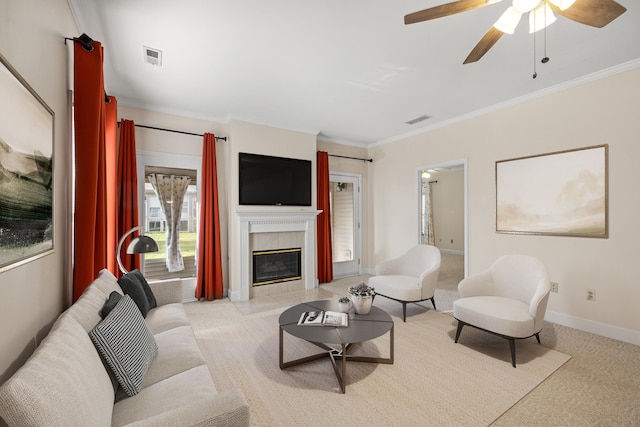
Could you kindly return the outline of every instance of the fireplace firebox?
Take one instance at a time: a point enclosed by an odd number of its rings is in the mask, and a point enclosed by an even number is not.
[[[282,282],[302,279],[301,270],[301,248],[255,251],[252,253],[253,259],[253,286],[259,286]]]

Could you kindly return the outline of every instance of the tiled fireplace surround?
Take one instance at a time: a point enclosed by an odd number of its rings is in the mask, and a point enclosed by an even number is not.
[[[239,242],[237,256],[239,260],[237,276],[240,280],[239,291],[230,293],[231,300],[246,301],[253,297],[283,292],[294,289],[309,289],[317,287],[317,281],[315,264],[316,254],[315,226],[316,217],[321,211],[312,210],[296,211],[281,211],[235,211],[239,221]],[[252,287],[252,252],[259,250],[273,250],[302,247],[302,280],[284,282]]]

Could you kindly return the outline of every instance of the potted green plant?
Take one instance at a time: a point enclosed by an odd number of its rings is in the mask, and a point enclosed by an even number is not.
[[[369,286],[364,282],[348,288],[348,292],[350,296],[356,314],[366,314],[370,311],[374,295],[375,295],[375,289]]]

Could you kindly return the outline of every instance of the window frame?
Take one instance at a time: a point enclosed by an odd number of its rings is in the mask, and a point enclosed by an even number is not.
[[[181,154],[154,152],[141,150],[137,150],[136,155],[136,160],[138,187],[139,224],[144,226],[145,222],[145,169],[147,166],[173,168],[196,170],[196,184],[198,189],[196,199],[198,206],[201,201],[200,185],[202,176],[201,173],[202,162],[200,156]],[[153,279],[184,278],[189,278],[193,276],[180,276],[181,271],[176,273],[170,273],[165,277],[153,277]],[[198,217],[196,228],[196,233],[199,232],[200,223]],[[142,268],[144,274],[144,257],[143,255]]]

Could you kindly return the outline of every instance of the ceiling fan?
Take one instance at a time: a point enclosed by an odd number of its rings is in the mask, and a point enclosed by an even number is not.
[[[501,16],[476,45],[465,60],[464,64],[473,63],[482,58],[500,38],[505,32],[512,35],[523,14],[529,13],[530,34],[551,24],[556,19],[553,12],[572,20],[587,25],[600,28],[605,26],[625,12],[627,9],[613,0],[512,0],[512,4]],[[500,2],[502,0],[458,0],[405,15],[404,20],[406,25],[435,19],[464,12]]]

